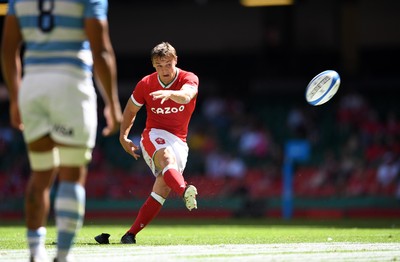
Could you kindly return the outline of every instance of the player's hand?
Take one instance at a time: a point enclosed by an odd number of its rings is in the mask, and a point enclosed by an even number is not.
[[[114,105],[114,110],[109,106],[105,106],[104,111],[104,116],[106,120],[106,127],[103,128],[102,132],[103,136],[109,136],[116,133],[119,129],[119,128],[121,121],[122,115],[120,107],[115,107]]]
[[[172,94],[170,90],[159,90],[151,93],[150,94],[153,98],[153,100],[160,99],[161,99],[161,104],[162,104],[166,101],[170,99],[171,95]]]
[[[17,103],[11,103],[10,106],[10,117],[11,125],[12,127],[17,129],[21,131],[23,130],[23,126],[22,121],[20,115],[20,114]]]
[[[140,155],[135,152],[139,150],[139,147],[132,142],[132,140],[131,140],[126,137],[120,137],[120,142],[122,146],[127,153],[131,155],[137,160],[139,157],[140,159]]]

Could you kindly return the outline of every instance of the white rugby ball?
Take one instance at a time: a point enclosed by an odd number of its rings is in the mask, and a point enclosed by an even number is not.
[[[306,89],[305,95],[306,101],[310,104],[314,106],[321,105],[325,103],[331,99],[337,92],[340,85],[340,76],[336,71],[332,70],[327,70],[320,73],[313,78],[309,83]]]

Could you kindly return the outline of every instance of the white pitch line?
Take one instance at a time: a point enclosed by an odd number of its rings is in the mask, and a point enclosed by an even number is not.
[[[305,261],[309,262],[320,261],[342,261],[346,262],[369,261],[400,261],[400,243],[360,243],[330,242],[328,243],[309,243],[287,244],[269,244],[241,245],[237,244],[233,245],[185,245],[163,246],[120,245],[116,246],[110,245],[99,245],[73,248],[73,253],[77,262],[108,261],[116,262],[133,261],[147,261],[145,262],[158,261],[166,262],[173,261],[196,261],[200,262],[230,261],[261,262],[272,261],[276,262],[281,261]],[[28,261],[28,250],[0,250],[0,259],[2,262],[21,261]],[[48,250],[50,258],[54,257],[55,249]]]

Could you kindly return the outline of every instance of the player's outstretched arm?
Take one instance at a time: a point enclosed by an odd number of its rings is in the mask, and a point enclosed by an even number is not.
[[[197,88],[190,85],[183,85],[183,87],[179,90],[160,90],[150,93],[154,100],[159,99],[161,99],[161,104],[170,99],[177,103],[182,104],[186,104],[190,102],[197,94]]]

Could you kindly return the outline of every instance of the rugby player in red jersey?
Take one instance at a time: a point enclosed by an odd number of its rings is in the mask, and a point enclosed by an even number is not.
[[[196,196],[198,191],[195,186],[187,184],[183,176],[183,172],[186,165],[188,154],[188,147],[186,141],[190,119],[195,108],[199,82],[198,78],[194,73],[185,71],[177,67],[177,54],[173,46],[166,42],[162,42],[151,50],[151,62],[156,71],[140,80],[127,103],[123,113],[123,118],[120,129],[120,142],[125,151],[133,156],[136,160],[140,157],[138,153],[139,146],[134,144],[128,137],[138,112],[145,104],[147,114],[146,125],[142,133],[140,145],[144,160],[150,168],[155,177],[155,181],[150,195],[140,209],[137,217],[132,226],[121,239],[121,243],[128,244],[136,243],[135,235],[140,231],[156,217],[171,190],[183,197],[186,207],[190,210],[197,208]],[[101,244],[108,243],[109,234],[101,234],[94,239]]]

